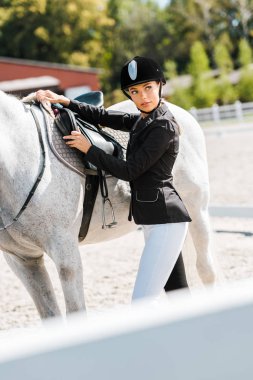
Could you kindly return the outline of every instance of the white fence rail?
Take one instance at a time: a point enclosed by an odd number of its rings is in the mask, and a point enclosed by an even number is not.
[[[132,310],[115,311],[87,321],[82,315],[72,316],[67,324],[52,321],[42,329],[25,334],[16,334],[1,341],[0,350],[0,380],[99,380],[104,379],[119,380],[166,380],[170,379],[187,380],[253,380],[252,346],[253,336],[252,322],[253,316],[253,281],[249,280],[244,283],[236,283],[224,289],[219,288],[216,292],[210,289],[194,295],[187,292],[171,294],[169,299],[157,305],[145,303],[132,306]]]
[[[192,108],[188,111],[200,122],[211,121],[218,122],[222,120],[231,119],[236,119],[240,122],[246,118],[251,117],[253,118],[253,102],[243,103],[237,101],[233,104],[221,106],[214,104],[211,108],[206,108],[200,109]]]

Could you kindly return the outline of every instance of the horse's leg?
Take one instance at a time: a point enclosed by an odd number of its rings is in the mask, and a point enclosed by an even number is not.
[[[210,248],[211,232],[208,209],[207,204],[206,207],[196,208],[190,212],[192,218],[192,222],[188,224],[193,241],[197,255],[196,267],[199,275],[201,279],[204,284],[211,284],[215,282],[216,278],[216,273],[214,261],[211,252]]]
[[[60,315],[60,311],[56,300],[53,288],[46,269],[44,263],[43,255],[39,258],[34,259],[30,258],[26,260],[12,254],[4,253],[4,256],[7,262],[13,271],[22,282],[31,296],[35,304],[41,318],[43,319]]]
[[[85,305],[83,285],[83,275],[82,264],[80,254],[78,247],[78,242],[74,242],[72,236],[66,235],[65,233],[64,240],[58,240],[58,244],[56,238],[53,242],[48,253],[53,260],[56,266],[60,279],[65,301],[66,307],[66,312],[70,313],[82,310],[85,310]],[[61,241],[60,245],[59,241]]]

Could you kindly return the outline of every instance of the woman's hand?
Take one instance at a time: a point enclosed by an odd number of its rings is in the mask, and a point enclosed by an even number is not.
[[[72,131],[71,134],[72,135],[65,136],[62,138],[66,140],[70,140],[65,143],[68,145],[72,148],[76,148],[86,154],[91,146],[92,146],[91,144],[80,132],[76,131]]]
[[[38,90],[36,93],[36,97],[39,102],[48,101],[51,103],[59,103],[65,105],[63,106],[68,106],[71,100],[62,95],[59,95],[55,93],[50,90]]]

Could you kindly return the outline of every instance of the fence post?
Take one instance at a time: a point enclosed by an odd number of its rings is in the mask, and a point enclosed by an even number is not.
[[[219,106],[217,104],[213,104],[212,109],[213,120],[216,121],[220,121],[220,117]]]
[[[234,104],[235,108],[235,111],[237,120],[242,121],[240,120],[244,120],[243,119],[242,104],[241,103],[238,99]]]

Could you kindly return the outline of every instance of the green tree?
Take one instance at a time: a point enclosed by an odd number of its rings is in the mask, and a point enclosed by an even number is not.
[[[239,43],[239,56],[238,58],[239,64],[241,67],[245,67],[252,63],[252,50],[249,43],[246,39],[241,39]]]
[[[194,79],[198,78],[208,71],[210,71],[209,60],[202,43],[203,42],[197,41],[193,43],[193,44],[190,51],[190,62],[188,68],[189,73],[191,74]]]
[[[164,47],[168,54],[168,58],[176,61],[179,73],[185,72],[190,58],[190,49],[194,42],[198,40],[202,42],[209,56],[211,57],[212,48],[215,37],[212,27],[211,12],[214,0],[171,0],[165,10],[163,15],[165,23],[167,27],[167,46]]]
[[[247,40],[245,39],[241,39],[239,43],[239,53],[238,60],[241,67],[240,74],[240,79],[237,86],[237,90],[239,95],[239,99],[243,102],[253,101],[253,90],[252,92],[253,84],[253,71],[250,66],[252,62],[252,51],[250,46]]]
[[[194,102],[193,96],[190,88],[176,88],[174,92],[171,96],[169,100],[171,102],[187,110],[191,108],[193,106]]]
[[[0,8],[1,22],[0,45],[0,55],[22,58],[35,59],[45,61],[80,64],[81,65],[94,65],[99,66],[99,62],[103,53],[103,46],[101,42],[101,31],[114,21],[108,18],[106,14],[106,0],[60,0],[9,0],[5,5]],[[3,13],[5,16],[3,21]]]
[[[209,60],[203,45],[200,41],[196,41],[191,48],[190,53],[190,62],[188,68],[190,74],[191,74],[193,81],[192,85],[190,89],[192,94],[193,100],[193,106],[198,108],[207,107],[211,106],[215,101],[217,97],[217,92],[215,83],[213,79],[208,73],[210,71]]]
[[[253,70],[249,68],[249,69],[242,70],[241,76],[237,86],[237,89],[239,96],[240,101],[245,102],[253,101],[253,90],[252,92],[253,86]]]
[[[224,33],[228,34],[232,42],[234,47],[232,53],[235,60],[237,52],[240,39],[245,39],[252,43],[253,21],[253,0],[223,0],[222,2],[219,0],[215,0],[213,5],[212,12],[212,27],[215,31],[216,39],[218,39]]]
[[[166,79],[171,79],[176,77],[177,75],[177,66],[175,61],[168,59],[170,60],[166,60],[164,64],[164,74]]]
[[[220,76],[220,77],[217,81],[216,85],[217,97],[216,102],[220,104],[229,104],[235,102],[238,98],[238,92],[237,87],[232,85],[231,82],[226,74],[224,74]]]
[[[215,45],[214,52],[214,59],[217,67],[222,74],[226,74],[232,71],[233,67],[233,62],[230,56],[229,52],[227,48],[223,43],[219,42]]]
[[[232,71],[233,67],[233,62],[230,56],[230,54],[226,44],[223,43],[223,41],[219,41],[215,46],[214,51],[214,59],[217,67],[219,71],[219,76],[216,83],[217,97],[216,101],[220,104],[227,104],[232,103],[236,100],[238,95],[236,89],[232,84],[228,74]]]
[[[115,100],[115,93],[118,100],[119,92],[114,90],[120,89],[120,71],[123,64],[131,58],[137,55],[141,55],[148,56],[157,60],[163,66],[163,59],[160,58],[164,52],[160,44],[162,37],[163,23],[162,19],[159,15],[161,11],[154,1],[145,2],[142,0],[130,0],[123,2],[120,0],[108,0],[107,13],[109,18],[115,20],[114,25],[106,30],[104,34],[104,40],[103,42],[106,53],[103,60],[104,73],[102,77],[103,88],[106,94],[106,103],[109,104]]]

